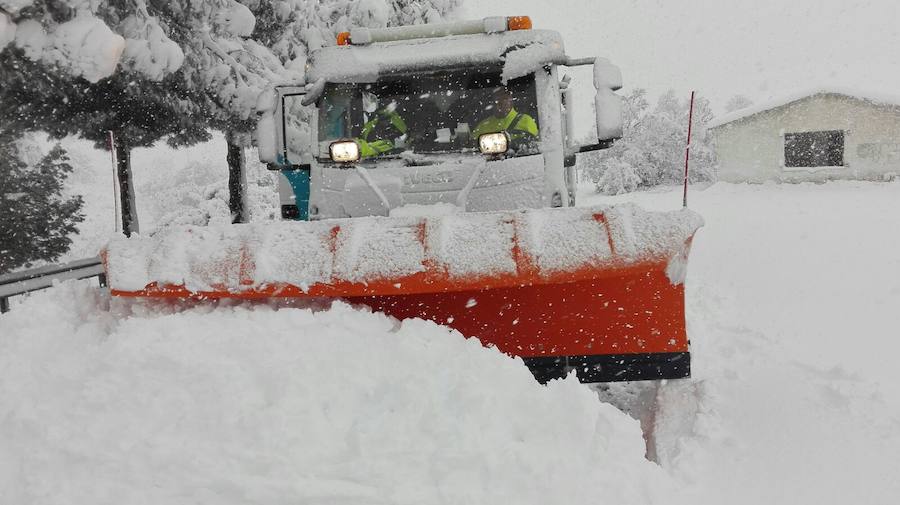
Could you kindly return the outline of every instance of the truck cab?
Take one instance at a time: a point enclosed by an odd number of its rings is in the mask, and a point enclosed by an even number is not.
[[[262,113],[256,135],[261,160],[278,173],[282,218],[298,220],[388,215],[404,207],[440,204],[464,211],[484,211],[573,206],[575,190],[574,159],[577,152],[606,148],[622,134],[621,101],[614,91],[621,87],[620,71],[603,58],[572,59],[566,56],[561,38],[555,31],[533,30],[527,16],[379,29],[356,29],[338,35],[338,45],[315,50],[309,57],[304,82],[273,87]],[[568,79],[559,79],[559,66],[594,65],[597,141],[589,145],[576,145],[571,138],[572,124]]]

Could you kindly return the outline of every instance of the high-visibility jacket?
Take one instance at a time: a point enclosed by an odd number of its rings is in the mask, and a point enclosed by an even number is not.
[[[407,133],[407,126],[405,122],[396,111],[383,108],[364,124],[359,138],[356,139],[360,147],[360,157],[365,158],[375,156],[389,151],[395,148],[393,138],[399,137]]]
[[[473,129],[471,135],[475,140],[482,134],[506,131],[510,136],[512,141],[538,137],[538,131],[537,123],[530,115],[518,112],[513,107],[505,117],[489,117],[482,121]]]

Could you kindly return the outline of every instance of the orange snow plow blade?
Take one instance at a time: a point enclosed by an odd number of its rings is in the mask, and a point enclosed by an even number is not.
[[[545,381],[575,370],[584,382],[688,377],[690,370],[688,340],[685,329],[683,279],[692,236],[703,221],[691,211],[646,212],[630,204],[613,207],[548,209],[509,212],[459,213],[436,217],[376,217],[310,222],[289,222],[211,227],[183,227],[165,230],[153,237],[114,238],[104,255],[112,295],[134,297],[259,299],[280,297],[337,298],[366,305],[400,319],[418,317],[446,325],[508,354],[521,357],[539,380]]]

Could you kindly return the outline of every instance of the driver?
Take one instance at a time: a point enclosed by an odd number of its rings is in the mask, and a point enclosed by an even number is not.
[[[492,95],[494,102],[491,116],[481,121],[471,132],[472,138],[477,140],[480,135],[505,131],[508,133],[513,144],[520,144],[538,139],[538,125],[532,116],[517,111],[514,106],[514,99],[511,92],[504,86],[499,86],[493,90]]]
[[[360,157],[365,158],[377,156],[398,148],[402,147],[407,135],[407,124],[397,111],[397,102],[392,100],[382,108],[378,108],[378,99],[374,94],[363,92],[364,109],[371,114],[369,120],[365,122],[359,136],[356,140],[360,147]]]

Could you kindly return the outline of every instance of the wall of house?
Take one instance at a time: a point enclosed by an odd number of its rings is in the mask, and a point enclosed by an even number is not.
[[[882,180],[895,174],[900,175],[900,107],[874,105],[863,100],[835,94],[822,94],[805,98],[793,103],[725,124],[710,130],[714,138],[719,166],[718,180],[730,182],[762,182],[771,180],[793,182],[838,179],[855,179]],[[840,129],[845,132],[844,167],[800,169],[784,167],[784,134],[789,133]]]

